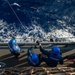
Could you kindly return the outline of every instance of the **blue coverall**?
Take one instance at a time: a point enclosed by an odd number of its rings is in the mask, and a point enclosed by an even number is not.
[[[63,64],[63,59],[61,55],[60,54],[56,54],[52,52],[48,51],[44,49],[42,49],[44,48],[40,46],[40,51],[45,55],[47,56],[42,56],[41,59],[43,61],[45,61],[48,66],[53,67],[57,67],[58,62],[61,64]]]
[[[41,62],[40,63],[39,57],[40,56],[32,51],[34,48],[35,47],[30,47],[27,52],[28,57],[27,58],[28,63],[32,66],[39,66]],[[35,62],[33,61],[31,56],[33,55],[34,53],[37,57]]]
[[[19,44],[12,45],[12,41],[14,40],[10,40],[8,43],[8,46],[12,55],[16,55],[14,56],[17,57],[20,55],[20,49],[18,45]]]

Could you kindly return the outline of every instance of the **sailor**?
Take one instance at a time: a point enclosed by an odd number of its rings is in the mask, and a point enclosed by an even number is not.
[[[20,48],[17,43],[15,38],[11,39],[8,43],[8,46],[12,55],[15,55],[16,59],[20,54]]]
[[[41,55],[41,58],[40,58],[43,63],[43,61],[46,62],[47,65],[51,67],[57,67],[58,63],[59,62],[62,66],[63,62],[63,59],[61,55],[60,54],[60,50],[57,46],[53,46],[51,51],[48,51],[44,49],[38,41],[37,42],[39,46],[40,50],[44,55]]]
[[[28,63],[32,66],[39,66],[40,64],[39,54],[34,53],[33,51],[34,47],[30,47],[27,52],[28,57],[27,58]]]

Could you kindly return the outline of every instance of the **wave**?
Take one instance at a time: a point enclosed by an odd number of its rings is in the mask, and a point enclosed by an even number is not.
[[[1,14],[0,17],[0,31],[1,29],[0,34],[1,39],[0,41],[5,42],[9,40],[7,39],[13,37],[13,36],[17,38],[22,38],[26,40],[24,41],[30,41],[32,40],[26,38],[33,38],[42,39],[42,41],[46,39],[46,38],[62,38],[60,37],[64,38],[64,37],[68,39],[66,41],[70,41],[68,40],[74,41],[74,38],[72,39],[67,38],[69,37],[73,37],[75,36],[75,22],[74,18],[75,20],[74,14],[75,16],[75,8],[74,4],[75,6],[75,1],[73,0],[49,0],[51,1],[45,0],[37,0],[39,1],[33,0],[10,0],[12,1],[8,0],[1,0],[0,3],[1,4],[0,11],[1,11],[0,14]],[[14,13],[11,9],[7,1],[9,1],[10,4],[14,10]],[[64,39],[60,39],[63,41],[64,41],[66,40]],[[17,16],[15,14],[16,12]],[[15,17],[19,16],[18,17],[18,18]],[[59,39],[57,40],[60,41]]]
[[[27,28],[28,27],[24,27],[27,29],[23,30],[20,26],[20,28],[16,28],[16,27],[15,23],[11,24],[9,24],[6,22],[2,20],[0,20],[0,39],[1,37],[0,41],[2,42],[6,42],[14,36],[14,37],[19,38],[17,40],[19,41],[17,42],[22,41],[28,41],[26,42],[34,41],[29,38],[35,38],[35,40],[43,39],[42,40],[42,41],[48,38],[64,38],[64,37],[68,40],[60,40],[63,41],[74,41],[75,39],[73,38],[74,39],[68,37],[74,37],[73,32],[71,32],[68,30],[72,28],[71,27],[67,27],[67,29],[65,28],[61,29],[63,28],[59,29],[54,26],[52,27],[54,28],[50,28],[50,32],[45,32],[43,28],[42,27],[38,25],[38,26],[34,24],[31,24],[33,25]]]

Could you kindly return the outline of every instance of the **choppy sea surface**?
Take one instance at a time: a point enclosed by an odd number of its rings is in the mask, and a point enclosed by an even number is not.
[[[13,37],[26,39],[27,38],[39,38],[43,39],[48,38],[58,38],[67,37],[67,38],[68,39],[74,41],[75,39],[73,38],[72,40],[71,38],[69,39],[68,37],[73,37],[75,36],[75,0],[0,0],[0,41],[3,42],[7,41],[9,37],[10,38]]]

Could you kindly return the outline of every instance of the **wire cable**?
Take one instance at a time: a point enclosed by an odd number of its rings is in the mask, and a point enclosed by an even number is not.
[[[23,24],[14,10],[11,5],[9,1],[7,0],[5,0],[8,4],[12,10],[18,20],[23,28],[25,29],[24,25]]]

